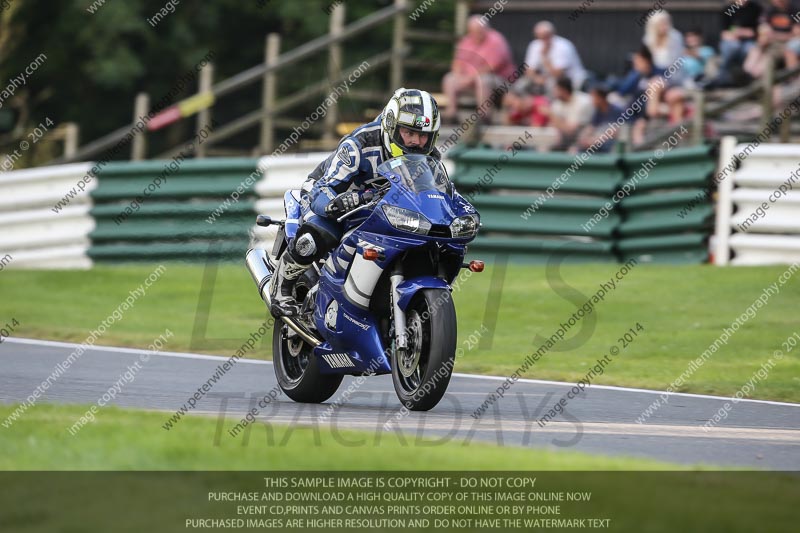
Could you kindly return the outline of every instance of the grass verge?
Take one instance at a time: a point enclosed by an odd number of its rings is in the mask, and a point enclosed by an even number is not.
[[[86,410],[86,406],[42,405],[32,406],[9,430],[1,429],[4,453],[0,455],[0,470],[379,470],[396,470],[400,464],[406,470],[677,470],[680,466],[650,460],[593,456],[576,452],[500,448],[489,444],[435,441],[383,431],[372,433],[315,426],[311,428],[256,424],[236,438],[227,433],[238,421],[228,418],[219,427],[217,419],[199,416],[185,417],[174,431],[162,430],[165,413],[105,407],[91,423],[72,436],[66,431]],[[12,406],[0,405],[0,419],[4,419],[13,411]]]
[[[186,418],[178,431],[161,431],[164,413],[112,408],[104,409],[95,421],[72,438],[65,429],[85,411],[85,406],[40,405],[33,408],[9,431],[0,430],[4,452],[0,456],[0,524],[5,530],[22,532],[67,531],[183,531],[188,520],[207,517],[245,519],[237,502],[213,502],[210,493],[244,492],[297,493],[283,488],[265,489],[264,477],[286,472],[289,479],[297,479],[297,471],[316,471],[329,479],[337,476],[335,471],[360,471],[362,477],[385,471],[406,478],[419,469],[446,472],[470,471],[480,478],[502,471],[536,477],[538,492],[559,491],[580,492],[589,498],[579,503],[561,503],[557,515],[519,514],[510,507],[498,512],[510,519],[588,518],[609,519],[613,531],[705,531],[709,532],[792,531],[796,528],[798,487],[795,476],[780,473],[683,471],[676,465],[646,460],[592,456],[573,452],[502,448],[481,444],[404,445],[390,434],[377,443],[369,433],[272,426],[272,445],[256,429],[246,446],[238,440],[224,437],[214,444],[218,430],[225,434],[232,422],[219,428],[215,419],[197,416]],[[366,512],[375,519],[390,516],[386,510],[350,511],[320,504],[315,508],[306,505],[286,513],[305,515],[306,519],[343,517]],[[418,518],[460,520],[466,516],[408,510]],[[472,527],[436,527],[440,531],[486,531],[472,520]],[[369,444],[353,448],[343,442],[365,439]],[[0,417],[6,417],[14,406],[0,406]],[[397,527],[371,527],[372,531],[398,531]],[[263,526],[247,526],[236,530],[263,530]],[[353,528],[328,527],[328,531],[347,531]],[[280,516],[283,511],[271,510],[268,514]],[[431,529],[404,528],[413,532]]]
[[[663,390],[680,377],[699,356],[785,271],[785,267],[753,267],[667,266],[639,265],[632,269],[602,301],[524,375],[530,378],[570,381],[581,379],[615,345],[621,352],[592,382]],[[595,292],[617,272],[617,265],[564,265],[560,271],[561,280],[548,281],[544,266],[510,265],[503,277],[491,268],[466,280],[454,295],[459,321],[459,346],[462,350],[455,371],[509,376]],[[165,350],[232,354],[263,321],[267,313],[244,266],[222,264],[219,268],[168,264],[164,275],[96,343],[145,348],[168,327],[174,335]],[[14,336],[81,342],[152,272],[156,265],[96,268],[90,271],[35,272],[6,270],[0,277],[0,326],[15,319]],[[800,402],[800,362],[795,351],[787,351],[784,342],[798,332],[795,309],[800,293],[800,283],[792,277],[729,338],[702,366],[691,372],[675,391],[732,396],[750,382],[747,397]],[[752,380],[778,349],[786,352],[764,379]],[[270,341],[267,337],[251,357],[270,358]],[[632,342],[623,348],[623,334],[641,326]]]

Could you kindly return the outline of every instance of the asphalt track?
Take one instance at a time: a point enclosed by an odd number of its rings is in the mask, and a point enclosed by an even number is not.
[[[542,427],[536,423],[574,384],[529,380],[520,380],[477,421],[470,415],[505,378],[455,374],[442,402],[429,413],[410,413],[387,430],[385,422],[397,419],[400,407],[389,376],[368,377],[360,387],[354,387],[343,405],[330,409],[330,405],[355,379],[347,377],[334,398],[323,405],[296,404],[281,394],[276,400],[259,409],[258,421],[267,424],[310,425],[317,423],[334,431],[349,428],[370,432],[362,443],[341,438],[342,443],[358,448],[387,438],[387,431],[402,443],[430,447],[447,441],[466,444],[482,442],[503,446],[573,450],[596,454],[650,458],[684,464],[699,464],[781,470],[800,470],[800,404],[752,400],[739,401],[715,428],[702,427],[729,399],[702,395],[674,394],[643,425],[635,422],[645,408],[660,397],[661,392],[593,385],[567,404],[565,414]],[[226,357],[162,352],[143,363],[133,382],[125,384],[110,404],[165,411],[164,422],[204,384]],[[49,388],[40,402],[93,405],[145,351],[132,349],[97,347],[89,349]],[[78,345],[9,337],[0,347],[0,402],[21,403]],[[276,385],[271,362],[241,359],[198,403],[192,414],[239,419]],[[252,445],[268,446],[271,433],[255,423],[248,438]],[[218,433],[214,438],[240,438]],[[169,431],[181,431],[179,422]],[[290,445],[276,440],[273,446]],[[166,431],[161,426],[152,431]]]

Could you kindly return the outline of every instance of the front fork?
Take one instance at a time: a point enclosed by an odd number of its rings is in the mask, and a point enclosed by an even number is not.
[[[396,348],[399,350],[404,350],[408,348],[406,329],[406,317],[404,312],[400,307],[399,303],[400,295],[398,291],[398,287],[404,280],[402,273],[398,268],[390,275],[391,288],[391,298],[393,309],[393,314]]]

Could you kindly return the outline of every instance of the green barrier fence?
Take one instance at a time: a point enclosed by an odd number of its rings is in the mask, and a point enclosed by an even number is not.
[[[614,155],[596,155],[585,159],[569,154],[540,154],[524,151],[512,156],[509,152],[482,148],[454,150],[449,154],[457,164],[453,178],[460,192],[472,201],[482,216],[483,228],[471,249],[476,255],[490,253],[508,254],[515,259],[542,262],[555,253],[565,253],[574,261],[626,261],[633,257],[642,262],[679,262],[700,263],[708,260],[707,241],[711,233],[713,206],[705,193],[717,162],[711,146],[702,146],[661,152]]]
[[[508,255],[515,261],[543,262],[556,253],[566,254],[566,261],[597,262],[624,262],[634,257],[641,262],[707,262],[709,240],[714,209],[706,192],[716,159],[709,146],[654,153],[615,155],[598,154],[584,160],[569,154],[516,153],[487,149],[454,149],[448,154],[455,162],[454,180],[460,192],[472,201],[482,216],[483,228],[470,249],[476,255],[495,254]],[[89,255],[97,262],[173,260],[202,261],[209,257],[240,260],[247,248],[258,196],[253,185],[244,185],[258,165],[255,158],[222,158],[183,161],[171,172],[168,160],[109,164],[98,174],[98,186],[92,193],[94,204],[91,213],[96,221]],[[208,218],[221,207],[224,212],[210,224]],[[239,201],[231,199],[235,190]]]
[[[712,232],[714,210],[709,196],[704,193],[710,185],[710,178],[716,167],[716,158],[710,145],[676,150],[665,153],[627,154],[624,159],[627,175],[626,183],[634,180],[637,173],[647,168],[646,177],[637,181],[634,193],[624,198],[619,204],[622,220],[617,230],[616,251],[622,262],[634,257],[641,262],[700,263],[709,261],[709,254],[707,242]],[[703,199],[695,204],[697,198]]]
[[[253,224],[257,195],[249,177],[256,169],[258,160],[254,158],[218,158],[180,161],[153,161],[129,163],[112,163],[103,168],[98,176],[98,187],[91,193],[94,204],[91,213],[96,222],[96,228],[90,235],[93,242],[88,254],[94,261],[105,262],[171,260],[202,261],[209,257],[241,260],[249,244],[249,231]],[[210,223],[207,218],[224,205],[221,215]]]

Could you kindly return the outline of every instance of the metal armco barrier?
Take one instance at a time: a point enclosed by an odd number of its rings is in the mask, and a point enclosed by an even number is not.
[[[714,246],[715,263],[719,265],[742,265],[787,264],[800,262],[800,145],[761,144],[757,146],[744,144],[737,145],[735,137],[725,137],[722,142],[720,153],[720,168],[726,167],[734,160],[738,161],[737,168],[720,182]]]
[[[54,212],[53,207],[90,171],[92,163],[78,163],[62,166],[36,168],[0,173],[0,258],[12,256],[7,268],[40,268],[44,269],[91,268],[92,262],[88,255],[90,244],[89,233],[96,225],[90,215],[91,199],[88,192],[97,185],[94,181],[88,183],[83,192],[78,191],[67,206]]]

